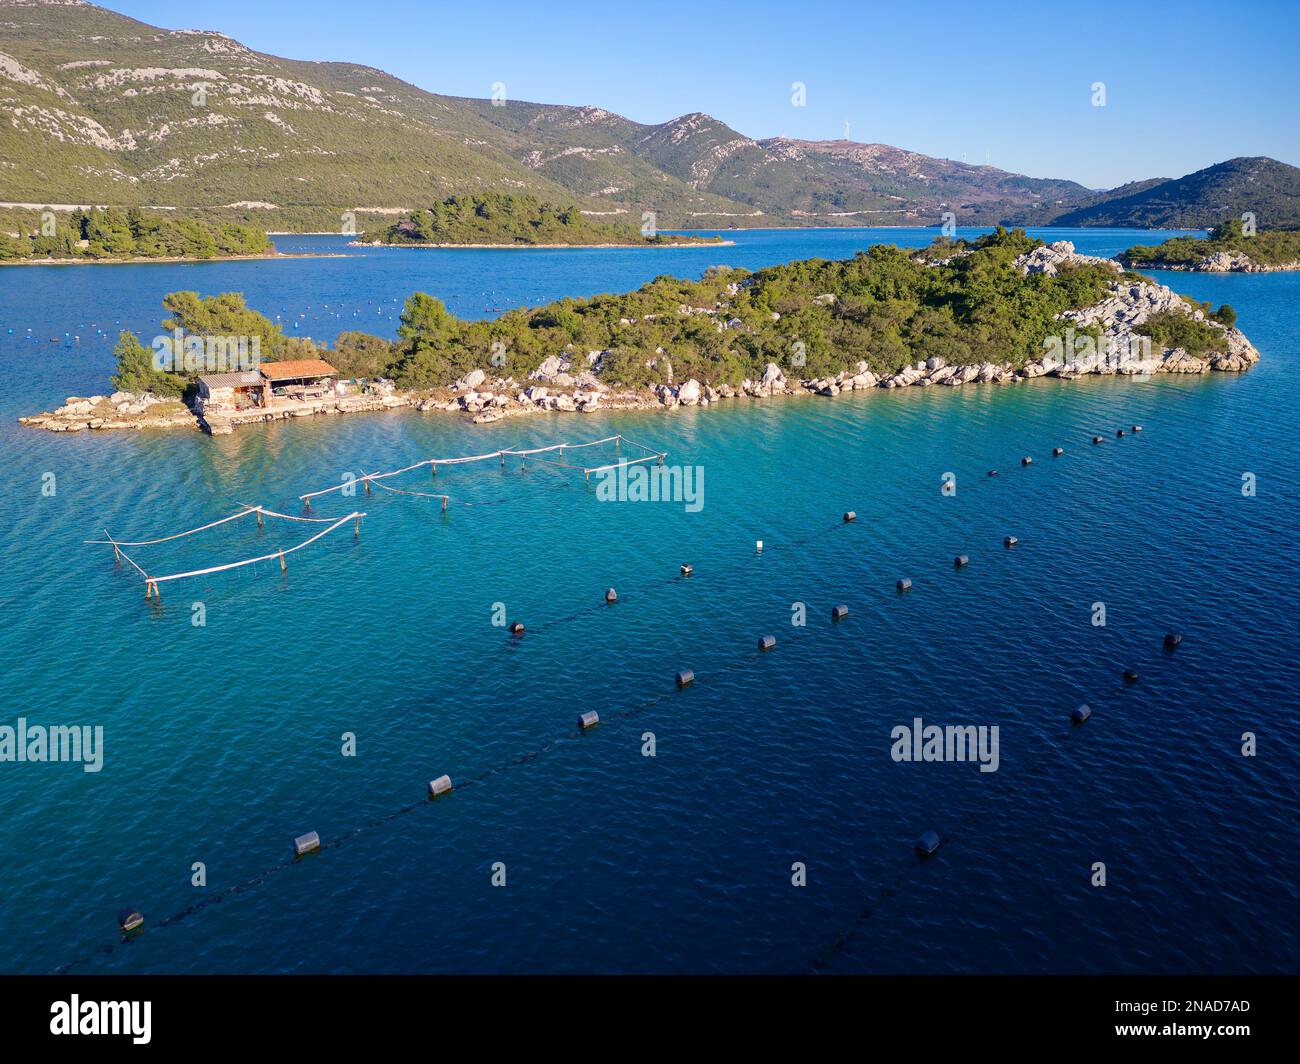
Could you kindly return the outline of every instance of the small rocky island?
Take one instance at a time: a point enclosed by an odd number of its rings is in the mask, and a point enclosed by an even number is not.
[[[1276,230],[1248,233],[1238,219],[1217,226],[1207,238],[1183,237],[1175,238],[1153,247],[1138,244],[1116,257],[1125,266],[1132,269],[1155,269],[1218,273],[1235,272],[1271,272],[1300,270],[1300,230]]]
[[[360,246],[423,247],[442,248],[465,247],[650,247],[717,246],[725,243],[721,238],[658,233],[649,219],[646,228],[595,220],[584,214],[577,206],[549,204],[533,196],[492,193],[449,196],[426,209],[414,211],[380,232],[362,235],[355,243]]]
[[[300,416],[405,408],[461,414],[480,424],[537,412],[702,407],[726,400],[801,395],[835,396],[852,391],[975,384],[1015,385],[1043,376],[1070,380],[1099,375],[1193,374],[1246,371],[1260,355],[1236,326],[1231,306],[1213,310],[1102,258],[1078,254],[1068,241],[1045,245],[1017,231],[1000,230],[973,242],[942,240],[913,253],[881,244],[848,260],[793,262],[755,272],[714,266],[697,282],[660,277],[634,292],[513,310],[492,321],[461,321],[432,296],[417,292],[407,302],[397,340],[343,332],[332,348],[290,337],[234,294],[204,298],[175,292],[164,303],[175,315],[164,326],[183,330],[196,321],[232,334],[256,329],[261,346],[279,360],[242,374],[180,374],[153,369],[147,352],[129,332],[118,343],[117,393],[107,399],[73,399],[53,412],[22,419],[29,426],[59,431],[187,425],[220,434],[237,425]]]

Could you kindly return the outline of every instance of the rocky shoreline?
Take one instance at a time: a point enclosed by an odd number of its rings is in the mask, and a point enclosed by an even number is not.
[[[1122,257],[1118,260],[1127,268],[1138,270],[1151,269],[1186,272],[1226,273],[1235,272],[1253,273],[1284,272],[1300,270],[1300,260],[1277,264],[1256,263],[1242,252],[1218,251],[1194,263],[1146,262],[1135,264]]]
[[[772,361],[759,379],[714,387],[693,379],[646,388],[609,386],[600,379],[605,352],[590,352],[582,368],[552,354],[523,382],[508,378],[489,379],[484,370],[472,370],[449,388],[409,394],[381,384],[360,395],[334,397],[277,409],[254,409],[209,423],[173,399],[160,409],[161,400],[125,393],[81,399],[73,397],[56,411],[19,419],[23,425],[50,430],[198,427],[215,435],[232,431],[235,426],[297,417],[401,409],[456,414],[482,425],[512,417],[545,412],[589,413],[606,410],[669,410],[679,407],[706,407],[729,399],[765,399],[800,395],[833,396],[853,391],[974,384],[1016,384],[1040,377],[1074,380],[1091,375],[1195,374],[1245,371],[1259,361],[1259,353],[1239,329],[1220,325],[1165,285],[1125,280],[1114,260],[1078,255],[1068,241],[1040,247],[1016,260],[1022,273],[1055,272],[1063,265],[1081,261],[1106,264],[1117,274],[1105,301],[1061,316],[1062,331],[1073,341],[1075,329],[1091,342],[1058,356],[1050,352],[1017,368],[1008,362],[949,365],[941,358],[929,358],[892,373],[876,374],[863,359],[852,369],[821,378],[791,378]],[[1156,314],[1171,311],[1184,313],[1224,333],[1224,350],[1196,356],[1181,348],[1152,351],[1148,357],[1132,357],[1143,339],[1135,330]]]

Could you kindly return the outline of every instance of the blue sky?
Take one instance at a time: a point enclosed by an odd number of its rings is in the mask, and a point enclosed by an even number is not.
[[[510,98],[569,104],[593,104],[643,122],[659,122],[691,111],[705,111],[749,136],[843,137],[892,145],[1041,177],[1070,178],[1096,188],[1152,176],[1174,177],[1238,155],[1266,155],[1300,165],[1300,19],[1296,2],[1150,3],[806,3],[759,0],[721,4],[483,0],[453,4],[407,0],[185,0],[109,0],[106,6],[157,26],[221,30],[255,49],[297,59],[350,61],[378,67],[432,92],[483,97],[502,81]],[[791,85],[806,84],[806,107],[791,106]],[[1092,106],[1094,82],[1105,83],[1106,106]]]

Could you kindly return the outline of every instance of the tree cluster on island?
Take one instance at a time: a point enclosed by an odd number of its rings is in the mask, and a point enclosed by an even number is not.
[[[54,224],[16,235],[0,232],[0,261],[32,259],[76,259],[101,260],[173,258],[201,259],[268,254],[275,249],[265,231],[246,225],[184,217],[170,218],[136,208],[96,208],[72,210],[66,219],[55,219]]]
[[[1136,269],[1191,268],[1217,252],[1246,256],[1253,263],[1263,266],[1279,266],[1300,261],[1300,230],[1261,230],[1247,234],[1241,219],[1231,219],[1216,226],[1206,238],[1188,236],[1173,238],[1155,246],[1135,245],[1117,256],[1120,261]]]
[[[416,210],[380,232],[363,236],[360,240],[395,245],[452,245],[563,246],[694,244],[721,242],[717,237],[682,236],[662,233],[647,235],[633,225],[592,220],[576,206],[548,203],[535,196],[494,193],[451,195],[425,209]]]
[[[864,361],[881,376],[930,357],[961,365],[989,361],[1019,366],[1042,355],[1044,339],[1060,331],[1059,314],[1099,303],[1119,276],[1137,284],[1138,275],[1118,275],[1102,264],[1083,262],[1054,273],[1023,273],[1013,261],[1042,244],[1018,230],[999,229],[973,241],[940,239],[918,252],[881,244],[843,260],[810,259],[751,271],[711,266],[699,281],[660,276],[633,292],[561,299],[540,307],[512,309],[494,320],[461,320],[433,295],[416,292],[406,300],[396,340],[351,331],[340,333],[332,347],[283,334],[281,327],[245,305],[238,293],[203,298],[194,293],[171,293],[163,303],[172,316],[163,325],[192,333],[258,335],[263,358],[325,357],[346,377],[391,379],[404,390],[446,387],[474,368],[522,381],[548,357],[565,353],[578,367],[599,351],[601,380],[612,386],[644,387],[692,377],[712,386],[758,378],[772,361],[797,378],[827,377]],[[123,333],[117,348],[119,389],[180,396],[194,380],[152,369],[149,351],[130,333]],[[1181,346],[1193,355],[1221,349],[1225,333],[1184,313],[1155,314],[1140,330],[1165,346]],[[1214,313],[1214,319],[1229,326],[1236,315],[1226,305]]]

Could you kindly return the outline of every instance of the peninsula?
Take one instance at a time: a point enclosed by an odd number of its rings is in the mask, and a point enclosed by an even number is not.
[[[1214,228],[1207,238],[1178,237],[1154,246],[1136,245],[1116,256],[1123,265],[1134,269],[1157,269],[1220,273],[1229,272],[1267,272],[1300,270],[1300,230],[1278,230],[1246,232],[1241,220],[1231,220]]]
[[[62,220],[49,211],[46,221],[29,230],[20,226],[17,232],[0,231],[0,263],[69,262],[116,262],[158,260],[208,260],[221,258],[274,257],[276,249],[264,231],[243,224],[214,222],[196,218],[168,218],[136,209],[93,208],[74,210]]]

